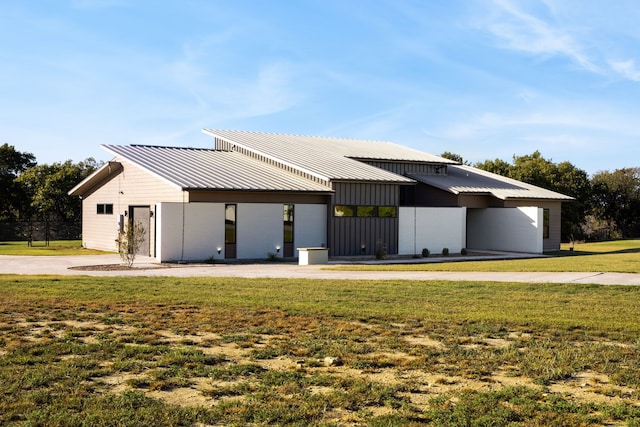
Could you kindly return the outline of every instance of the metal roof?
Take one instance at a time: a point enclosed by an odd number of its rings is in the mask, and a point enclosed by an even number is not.
[[[337,138],[252,132],[209,129],[203,129],[205,133],[221,139],[254,152],[280,161],[305,172],[330,180],[382,181],[397,182],[414,182],[409,179],[385,170],[368,165],[358,160],[374,160],[398,162],[416,162],[436,164],[456,164],[456,162],[406,147],[388,142]]]
[[[210,149],[167,147],[140,145],[119,146],[115,145],[103,145],[102,147],[113,154],[129,161],[172,184],[184,190],[208,189],[246,191],[271,191],[334,192],[330,186],[321,184],[235,152]]]
[[[461,165],[449,165],[447,175],[410,175],[413,179],[454,194],[488,194],[502,200],[511,199],[530,199],[573,200],[573,198],[559,193],[472,167]]]

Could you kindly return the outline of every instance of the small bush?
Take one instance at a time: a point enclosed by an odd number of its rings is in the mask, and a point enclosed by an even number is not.
[[[425,258],[429,256],[430,252],[427,248],[423,248],[422,251],[422,257],[426,257]]]
[[[449,249],[445,247],[445,248],[442,249],[442,255],[444,256],[448,256],[449,254]]]
[[[386,247],[381,240],[376,241],[376,246],[375,255],[376,259],[382,260],[387,259],[388,255]]]
[[[468,252],[466,248],[462,248],[460,253],[462,254],[460,255],[467,255]]]

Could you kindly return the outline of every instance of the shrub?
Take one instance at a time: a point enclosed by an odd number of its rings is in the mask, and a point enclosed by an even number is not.
[[[423,248],[422,251],[422,257],[428,257],[430,253],[428,249],[427,248]]]
[[[462,248],[460,253],[462,254],[460,255],[467,255],[467,253],[468,253],[466,248]]]
[[[449,249],[445,247],[445,248],[442,249],[442,255],[444,256],[448,256],[449,254]]]
[[[376,245],[375,255],[376,259],[382,260],[387,259],[388,256],[386,247],[381,240],[377,240]]]
[[[139,220],[135,222],[131,219],[129,219],[124,227],[119,232],[116,240],[116,244],[118,252],[122,261],[126,263],[127,267],[131,267],[134,261],[136,255],[145,240],[145,229],[143,225]]]

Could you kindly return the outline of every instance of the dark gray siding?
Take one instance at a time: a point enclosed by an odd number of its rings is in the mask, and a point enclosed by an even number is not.
[[[446,175],[447,169],[446,165],[439,165],[426,163],[410,162],[396,162],[374,161],[363,160],[364,163],[404,176],[408,174],[435,175]]]
[[[398,209],[399,201],[399,184],[360,183],[336,182],[333,186],[335,193],[332,198],[329,214],[329,247],[333,256],[375,255],[377,242],[384,245],[388,254],[398,254],[398,217],[392,218],[368,217],[334,217],[334,205],[359,206],[394,206]]]

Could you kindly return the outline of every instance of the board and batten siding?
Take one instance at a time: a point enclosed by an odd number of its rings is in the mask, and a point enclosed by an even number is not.
[[[171,202],[182,202],[184,195],[182,190],[151,174],[123,159],[115,159],[122,164],[123,168],[120,172],[108,178],[105,183],[90,194],[84,197],[82,203],[82,236],[83,246],[88,248],[109,251],[116,251],[115,241],[117,237],[119,216],[128,211],[130,206],[149,206],[153,212],[156,204],[162,201]],[[153,256],[155,244],[155,232],[154,219],[151,218],[149,231],[151,255]],[[113,204],[113,214],[97,214],[97,204]]]
[[[331,256],[375,255],[377,242],[385,246],[387,253],[396,255],[398,251],[398,215],[394,218],[364,217],[335,217],[334,212],[335,205],[355,206],[393,206],[398,208],[399,202],[399,184],[335,182],[333,186],[335,193],[332,198],[329,213],[329,247]]]

